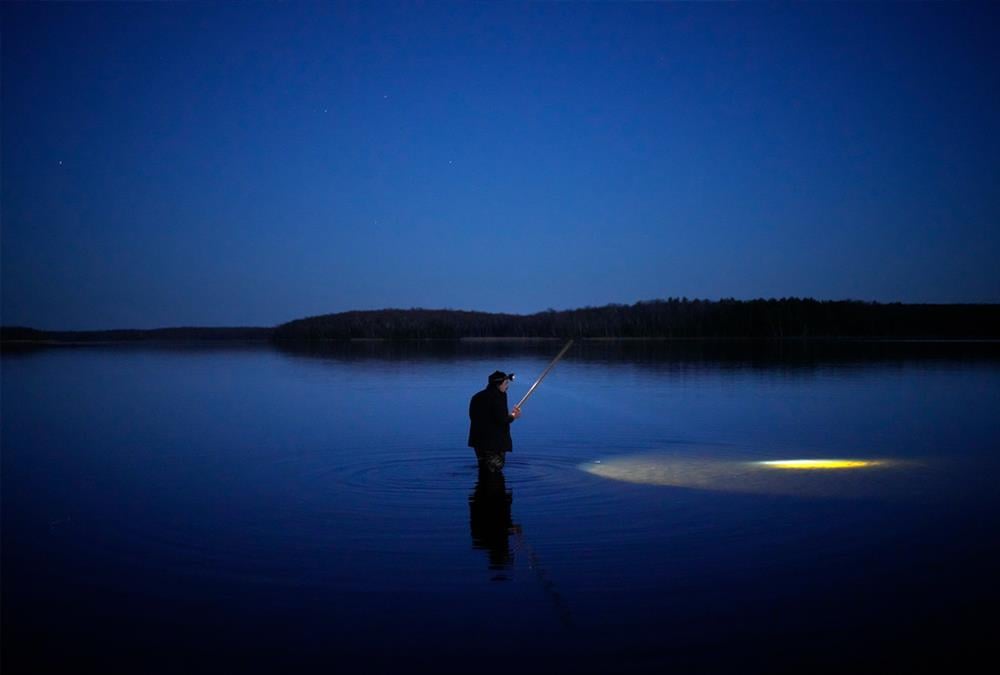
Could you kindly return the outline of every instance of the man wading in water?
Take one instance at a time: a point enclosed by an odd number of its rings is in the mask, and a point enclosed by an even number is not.
[[[469,409],[470,425],[468,445],[474,448],[479,464],[479,469],[491,472],[501,471],[505,463],[505,453],[512,450],[512,442],[510,432],[510,424],[521,416],[521,411],[517,406],[509,413],[506,393],[514,374],[507,374],[500,371],[496,371],[489,376],[487,387],[471,397]]]

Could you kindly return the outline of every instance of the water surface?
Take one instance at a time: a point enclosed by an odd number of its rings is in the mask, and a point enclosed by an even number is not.
[[[105,671],[335,669],[376,672],[422,667],[444,672],[557,670],[561,672],[772,671],[788,668],[874,669],[983,648],[987,635],[975,612],[994,606],[1000,504],[994,484],[1000,458],[1000,349],[991,344],[861,343],[832,344],[588,343],[574,347],[532,398],[513,428],[514,448],[502,476],[480,476],[466,440],[468,400],[495,368],[519,373],[509,396],[515,402],[559,347],[558,342],[427,345],[360,343],[323,348],[94,346],[7,353],[2,360],[3,635],[5,669],[94,666]],[[825,458],[879,461],[876,467],[799,472],[764,472],[757,461]]]

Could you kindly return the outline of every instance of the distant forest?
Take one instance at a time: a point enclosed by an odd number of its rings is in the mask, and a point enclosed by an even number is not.
[[[169,328],[153,330],[43,331],[22,327],[0,327],[0,339],[8,345],[21,344],[163,341],[274,341],[282,343],[361,339],[407,340],[411,339],[514,338],[687,338],[696,339],[871,338],[908,339],[1000,339],[1000,304],[885,304],[856,301],[820,301],[797,298],[743,301],[728,299],[713,301],[671,298],[625,305],[617,304],[560,311],[550,310],[528,315],[505,314],[441,309],[389,309],[338,313],[299,319],[271,328]]]
[[[235,327],[182,327],[145,330],[137,329],[122,329],[87,331],[43,331],[27,327],[5,326],[0,329],[0,340],[6,343],[60,343],[137,342],[225,341],[269,341],[274,333],[274,328]]]
[[[500,314],[456,310],[398,309],[347,312],[300,319],[276,327],[273,339],[280,341],[306,341],[360,339],[555,338],[760,338],[764,339],[842,337],[889,338],[1000,339],[1000,305],[973,305],[885,304],[854,301],[819,301],[808,299],[782,299],[742,301],[728,299],[712,301],[671,298],[624,305],[611,305],[560,311],[550,310],[528,315]]]

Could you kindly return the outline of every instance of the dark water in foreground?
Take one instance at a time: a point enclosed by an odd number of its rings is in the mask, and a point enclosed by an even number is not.
[[[525,407],[503,477],[480,480],[471,450],[465,448],[467,400],[495,368],[519,373],[509,399],[518,400],[559,344],[438,346],[361,344],[321,351],[232,348],[82,347],[2,356],[2,637],[4,673],[97,669],[101,672],[299,671],[580,672],[895,670],[931,659],[945,663],[987,648],[999,594],[995,577],[1000,529],[1000,345],[863,344],[776,348],[693,345],[585,345],[573,349]],[[756,461],[822,458],[878,461],[877,465],[834,470],[771,468]]]

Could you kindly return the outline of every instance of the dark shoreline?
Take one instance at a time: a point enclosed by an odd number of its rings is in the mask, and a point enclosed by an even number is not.
[[[754,337],[579,337],[573,340],[582,343],[596,344],[647,343],[678,344],[716,343],[747,344],[806,344],[835,343],[848,344],[856,343],[879,344],[941,344],[1000,345],[1000,338],[874,337],[833,336],[813,337],[758,338]],[[271,346],[275,342],[270,339],[191,339],[135,338],[122,340],[92,339],[61,340],[57,339],[23,340],[9,339],[0,341],[0,345],[7,347],[113,346],[118,345],[186,345],[200,346],[223,345],[252,345]],[[561,343],[564,338],[548,337],[498,337],[494,338],[356,338],[283,341],[279,344],[347,345],[371,343],[378,344],[502,344]]]
[[[671,298],[624,305],[610,305],[522,315],[443,309],[390,309],[343,312],[299,319],[271,327],[189,327],[71,331],[49,331],[20,326],[0,326],[0,341],[5,347],[79,344],[170,343],[275,343],[279,344],[417,341],[452,342],[531,342],[573,339],[592,341],[795,341],[830,340],[985,342],[1000,340],[1000,304],[885,304],[854,301],[821,301],[793,298],[741,301],[728,299],[709,301]]]

